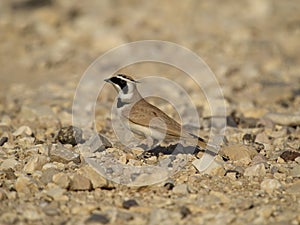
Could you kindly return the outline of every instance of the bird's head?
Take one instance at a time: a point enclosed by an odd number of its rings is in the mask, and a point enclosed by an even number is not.
[[[133,93],[136,89],[136,84],[139,83],[139,82],[135,80],[131,77],[123,74],[117,74],[117,75],[107,79],[105,79],[106,82],[111,83],[120,95],[127,95]]]

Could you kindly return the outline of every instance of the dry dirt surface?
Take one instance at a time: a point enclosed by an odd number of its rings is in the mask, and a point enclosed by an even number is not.
[[[277,224],[300,225],[300,13],[300,5],[298,0],[282,1],[278,0],[208,1],[189,0],[185,1],[148,1],[90,0],[86,1],[30,0],[1,0],[0,5],[0,214],[0,224]],[[145,39],[165,40],[184,46],[199,55],[212,69],[223,91],[227,110],[227,126],[219,164],[204,172],[199,172],[192,162],[201,156],[201,152],[196,155],[187,155],[188,163],[180,170],[164,181],[151,185],[134,187],[110,181],[96,173],[92,166],[86,162],[78,147],[86,145],[88,141],[80,128],[72,128],[72,106],[76,87],[83,73],[96,58],[109,50],[122,44]],[[155,164],[165,154],[158,154],[142,159],[134,156],[142,149],[125,149],[115,136],[111,124],[110,108],[116,95],[111,87],[105,86],[97,101],[96,114],[96,125],[102,138],[100,144],[93,144],[96,156],[101,157],[106,154],[114,156],[120,163],[138,165]],[[196,97],[199,91],[193,88],[179,70],[166,65],[143,63],[122,68],[122,72],[135,75],[137,79],[152,74],[168,77],[180,84],[185,84],[199,112],[201,135],[207,139],[210,129],[209,119],[210,113],[206,103]],[[160,107],[170,115],[177,117],[170,107],[160,101]]]

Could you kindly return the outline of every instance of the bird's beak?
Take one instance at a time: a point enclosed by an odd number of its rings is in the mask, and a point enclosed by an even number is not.
[[[110,78],[108,78],[103,80],[106,82],[111,83],[111,82]]]

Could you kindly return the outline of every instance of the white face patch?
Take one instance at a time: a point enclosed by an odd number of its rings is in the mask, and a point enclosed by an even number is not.
[[[127,101],[125,100],[129,100],[133,97],[133,93],[132,92],[130,93],[124,94],[122,91],[121,93],[120,91],[119,96],[121,99]]]
[[[135,83],[133,83],[130,81],[126,81],[127,83],[127,93],[124,93],[123,89],[122,91],[119,91],[119,97],[123,100],[128,100],[132,98],[133,97],[133,93],[135,88]]]

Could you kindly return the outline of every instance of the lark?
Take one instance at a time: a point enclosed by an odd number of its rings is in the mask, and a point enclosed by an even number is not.
[[[117,75],[104,80],[112,85],[118,93],[117,102],[117,113],[121,120],[125,125],[127,129],[131,130],[133,133],[148,139],[151,138],[154,143],[158,143],[161,141],[181,140],[185,142],[194,143],[201,149],[205,149],[207,145],[206,140],[191,133],[182,128],[181,124],[169,116],[161,110],[143,98],[136,87],[139,81],[135,80],[130,76],[122,74]]]

